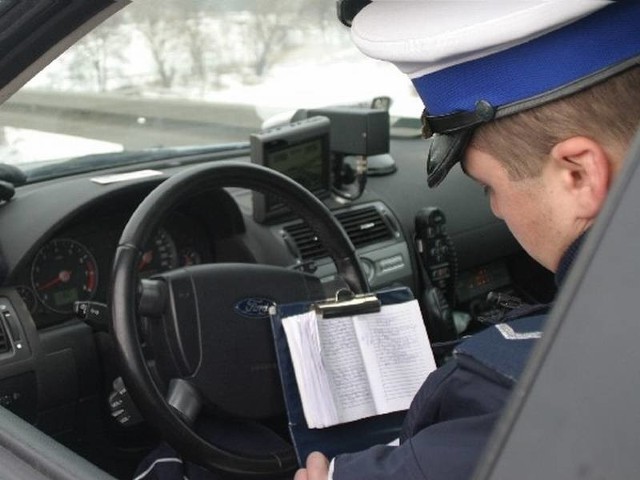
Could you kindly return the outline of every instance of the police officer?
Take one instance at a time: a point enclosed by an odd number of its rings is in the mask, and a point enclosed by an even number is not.
[[[425,106],[423,117],[425,136],[429,137],[427,167],[428,185],[435,188],[458,161],[466,173],[484,187],[494,214],[505,221],[526,252],[555,274],[560,285],[581,243],[602,207],[611,184],[615,180],[640,119],[640,3],[626,2],[548,0],[543,2],[466,2],[374,0],[354,18],[351,38],[366,55],[393,62],[410,77]],[[528,315],[485,330],[462,344],[455,352],[455,359],[431,374],[416,396],[407,415],[398,446],[376,446],[362,452],[340,455],[330,461],[317,451],[308,457],[306,468],[298,471],[295,480],[461,479],[470,477],[515,382],[525,365],[529,351],[541,332],[545,316]]]

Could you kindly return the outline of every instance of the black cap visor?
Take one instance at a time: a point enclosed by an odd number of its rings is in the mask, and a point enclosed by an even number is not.
[[[473,135],[474,129],[470,128],[455,132],[443,134],[434,133],[431,137],[427,161],[427,180],[428,186],[432,188],[438,186],[444,179],[453,166],[457,163],[462,160],[465,151]]]
[[[433,188],[440,184],[447,174],[456,163],[460,161],[476,127],[495,118],[496,110],[488,101],[481,100],[476,103],[474,111],[458,111],[444,116],[430,116],[425,108],[422,115],[422,137],[431,139],[427,162],[428,185]]]

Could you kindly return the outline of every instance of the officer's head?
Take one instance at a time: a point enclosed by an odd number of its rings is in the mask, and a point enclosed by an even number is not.
[[[460,161],[466,173],[486,187],[494,214],[504,219],[524,248],[545,266],[554,271],[564,250],[593,223],[640,119],[640,2],[622,2],[549,0],[542,2],[441,1],[427,0],[375,0],[354,18],[351,35],[359,48],[368,55],[393,62],[410,77],[425,106],[423,117],[425,136],[430,139],[427,165],[429,186],[437,186],[456,163]]]

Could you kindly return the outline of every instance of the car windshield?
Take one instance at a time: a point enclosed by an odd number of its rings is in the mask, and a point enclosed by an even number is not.
[[[387,63],[366,58],[356,50],[349,38],[349,29],[337,21],[334,2],[323,0],[229,0],[223,1],[189,0],[136,0],[87,35],[37,75],[0,107],[0,162],[16,165],[27,173],[30,181],[71,173],[153,160],[180,149],[203,148],[230,149],[245,146],[251,133],[289,120],[295,110],[330,105],[372,106],[376,99],[389,97],[392,126],[400,119],[417,119],[421,111],[420,102],[405,75]]]

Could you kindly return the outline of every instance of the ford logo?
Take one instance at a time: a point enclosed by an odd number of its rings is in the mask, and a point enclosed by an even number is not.
[[[240,315],[251,318],[261,318],[268,317],[270,307],[275,305],[274,301],[264,298],[257,298],[246,298],[238,302],[234,306],[234,310]]]

